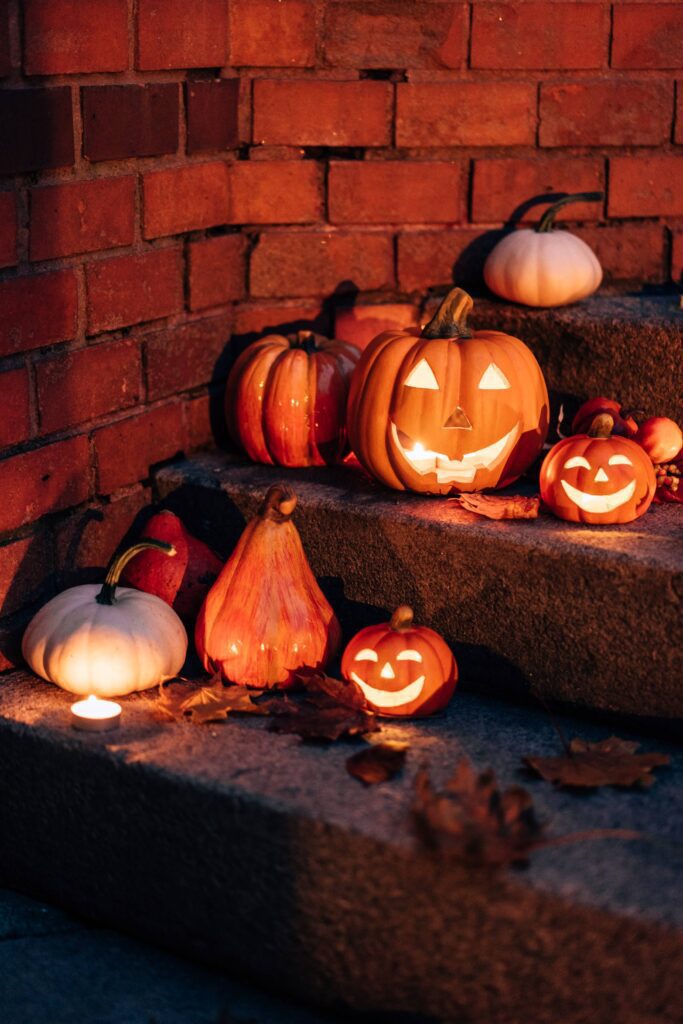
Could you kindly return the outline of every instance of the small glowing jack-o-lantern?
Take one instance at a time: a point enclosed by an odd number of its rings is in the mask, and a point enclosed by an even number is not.
[[[457,664],[449,647],[437,633],[427,627],[413,626],[413,609],[402,605],[394,613],[390,622],[364,628],[350,641],[343,654],[341,667],[344,678],[358,686],[371,709],[378,714],[388,716],[424,716],[443,709],[453,694],[458,678]]]
[[[532,352],[521,340],[497,331],[470,331],[465,320],[474,303],[464,291],[456,287],[446,298],[418,338],[412,331],[391,331],[378,335],[362,355],[351,383],[346,421],[352,449],[365,468],[387,486],[424,493],[442,494],[503,487],[521,475],[540,452],[548,429],[548,397],[543,374]]]
[[[545,459],[540,472],[540,487],[542,500],[555,515],[567,521],[603,525],[629,522],[644,514],[652,502],[656,487],[656,477],[650,460],[640,445],[628,438],[611,435],[612,417],[604,413],[596,418],[588,434],[576,435],[562,440],[551,449]]]

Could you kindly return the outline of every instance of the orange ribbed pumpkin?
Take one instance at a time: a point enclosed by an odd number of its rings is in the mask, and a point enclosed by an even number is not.
[[[520,476],[541,450],[548,429],[549,405],[543,374],[532,352],[518,339],[497,331],[469,331],[465,320],[474,303],[468,294],[457,287],[448,295],[419,337],[408,331],[390,331],[379,335],[363,353],[352,381],[347,416],[350,443],[358,459],[370,473],[392,488],[439,494],[504,487]]]
[[[220,671],[224,680],[246,686],[284,688],[293,684],[298,669],[323,667],[337,650],[340,639],[340,627],[332,609],[322,593],[307,561],[297,529],[291,519],[297,497],[285,486],[270,487],[258,516],[247,525],[237,545],[205,599],[196,624],[195,641],[197,651],[207,672]]]
[[[233,366],[227,383],[225,405],[227,425],[232,437],[254,461],[291,467],[331,464],[342,458],[346,448],[346,406],[350,377],[361,354],[355,345],[345,342],[328,339],[309,331],[301,331],[290,337],[269,335],[248,346]]]

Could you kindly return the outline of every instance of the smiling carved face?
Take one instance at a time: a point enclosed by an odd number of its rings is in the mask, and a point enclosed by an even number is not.
[[[568,521],[602,525],[630,522],[643,514],[651,503],[656,487],[656,480],[652,464],[641,446],[626,438],[616,436],[604,437],[591,437],[587,435],[577,435],[561,441],[550,450],[541,468],[540,479],[541,496],[546,505],[559,517]]]
[[[518,339],[498,332],[483,331],[459,335],[449,337],[416,337],[406,332],[388,332],[375,339],[363,354],[352,384],[348,414],[349,433],[355,454],[370,472],[391,487],[427,493],[444,493],[502,487],[516,479],[531,463],[543,446],[548,422],[548,398],[543,376],[532,352]]]
[[[342,657],[342,673],[345,679],[356,684],[370,707],[375,713],[386,716],[424,716],[442,709],[448,703],[457,683],[458,673],[455,658],[443,639],[430,628],[412,626],[412,611],[403,605],[394,614],[390,623],[367,627],[359,632],[348,645]]]

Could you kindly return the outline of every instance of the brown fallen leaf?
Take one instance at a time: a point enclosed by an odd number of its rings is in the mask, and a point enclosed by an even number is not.
[[[371,745],[347,758],[346,767],[349,774],[366,785],[375,785],[390,780],[400,773],[404,765],[408,748],[407,744],[389,741]]]
[[[434,789],[426,766],[422,766],[416,776],[413,812],[421,835],[426,842],[442,854],[476,867],[498,867],[511,864],[525,864],[532,849],[542,844],[543,827],[536,818],[530,794],[522,787],[514,786],[501,792],[492,769],[478,774],[467,757],[461,757],[451,778],[441,790]]]
[[[265,715],[269,713],[265,706],[253,702],[264,692],[260,690],[251,690],[237,686],[225,686],[218,677],[205,686],[194,686],[185,682],[172,682],[161,686],[156,708],[162,715],[178,720],[188,715],[195,725],[227,718],[231,714],[248,714]]]
[[[478,493],[464,493],[459,495],[454,499],[465,509],[478,515],[497,520],[504,519],[531,519],[539,517],[540,497],[536,496],[530,497],[519,495],[493,495]]]
[[[347,736],[357,736],[379,731],[380,727],[376,717],[363,711],[343,706],[333,702],[328,697],[328,703],[321,702],[315,706],[298,705],[295,711],[274,717],[269,729],[278,733],[299,735],[302,740],[321,740],[333,742]]]
[[[651,786],[656,778],[651,774],[654,768],[668,764],[670,760],[668,756],[657,752],[638,754],[639,743],[611,737],[594,743],[577,738],[570,741],[565,755],[556,757],[523,757],[523,762],[545,780],[562,787],[579,788],[595,788],[608,785],[620,787]]]
[[[297,681],[301,683],[309,696],[315,696],[319,694],[324,694],[337,704],[363,711],[368,710],[369,706],[359,687],[347,681],[328,676],[321,671],[309,669],[302,669],[297,675]]]

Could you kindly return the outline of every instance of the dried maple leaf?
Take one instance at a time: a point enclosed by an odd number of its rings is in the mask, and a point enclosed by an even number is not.
[[[465,509],[478,515],[497,520],[504,519],[530,519],[537,518],[539,514],[540,500],[539,496],[530,497],[519,495],[493,495],[477,493],[465,493],[459,495],[454,499]]]
[[[407,744],[389,741],[381,743],[373,744],[349,757],[346,761],[346,768],[350,775],[366,785],[375,785],[389,780],[395,777],[403,768],[408,748]]]
[[[380,727],[375,716],[362,711],[334,703],[328,699],[326,704],[321,702],[315,707],[299,706],[295,711],[275,717],[271,723],[270,728],[274,732],[299,735],[303,740],[322,740],[332,742],[344,736],[356,736],[379,731]]]
[[[224,686],[220,679],[214,679],[208,685],[196,687],[183,683],[172,682],[161,687],[157,705],[157,709],[167,716],[177,720],[187,715],[197,724],[224,719],[234,713],[264,715],[269,713],[267,709],[253,701],[264,692],[259,690],[251,690],[237,686]]]
[[[581,788],[594,788],[608,785],[621,787],[650,786],[656,781],[651,769],[670,763],[670,757],[660,753],[638,754],[639,743],[612,737],[593,743],[577,738],[570,741],[565,755],[556,757],[523,757],[524,763],[544,779],[562,787]]]
[[[420,832],[426,842],[442,853],[475,867],[497,867],[509,864],[526,864],[531,849],[542,844],[542,827],[535,815],[530,794],[518,785],[501,792],[492,769],[477,774],[468,758],[463,757],[457,762],[454,774],[441,791],[435,789],[424,765],[416,775],[413,810]]]
[[[343,680],[328,676],[322,672],[310,669],[302,669],[297,675],[297,680],[303,685],[309,696],[315,696],[319,694],[324,694],[337,704],[363,711],[368,710],[369,706],[360,689],[352,683]]]

